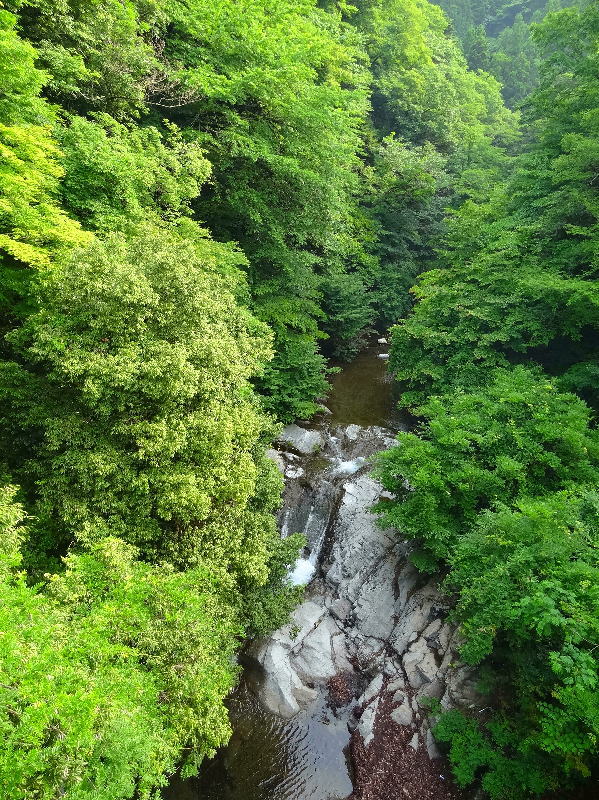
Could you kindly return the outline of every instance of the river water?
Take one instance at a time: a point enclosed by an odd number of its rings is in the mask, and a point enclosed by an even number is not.
[[[183,781],[175,778],[163,794],[164,800],[341,800],[351,794],[353,788],[346,752],[350,736],[345,718],[336,716],[323,697],[307,711],[302,711],[290,720],[286,720],[263,709],[250,688],[251,677],[247,676],[228,702],[233,732],[230,742],[212,761],[204,763],[199,777]],[[331,391],[327,403],[330,413],[310,425],[326,431],[349,425],[378,426],[393,430],[406,421],[399,416],[393,396],[393,384],[387,375],[386,361],[380,358],[387,348],[380,345],[373,345],[331,377]],[[323,463],[319,468],[325,473],[331,464]]]

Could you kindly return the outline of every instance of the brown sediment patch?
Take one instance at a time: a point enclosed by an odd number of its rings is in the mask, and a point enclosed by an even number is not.
[[[391,695],[387,693],[381,698],[374,729],[374,737],[367,749],[357,731],[351,736],[350,751],[354,774],[354,791],[347,800],[466,800],[466,794],[456,787],[451,778],[449,768],[445,759],[429,759],[423,737],[419,732],[420,743],[417,752],[409,744],[416,731],[416,727],[398,725],[389,716],[395,705]]]
[[[348,705],[354,698],[356,694],[357,683],[355,674],[341,673],[331,678],[328,683],[328,703],[331,708],[338,709]]]

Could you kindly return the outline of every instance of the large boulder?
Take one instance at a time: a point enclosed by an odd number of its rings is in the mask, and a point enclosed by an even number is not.
[[[285,427],[279,437],[278,440],[283,446],[301,455],[311,455],[319,451],[324,445],[324,439],[322,435],[319,431],[305,429],[300,427],[295,424],[292,424]]]

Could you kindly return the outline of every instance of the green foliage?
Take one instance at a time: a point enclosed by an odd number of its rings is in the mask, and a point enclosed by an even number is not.
[[[468,393],[457,390],[452,394],[432,398],[416,412],[423,420],[418,433],[403,433],[398,436],[400,446],[391,448],[379,456],[378,472],[385,488],[397,494],[398,502],[381,504],[384,522],[413,537],[425,537],[427,546],[437,558],[446,559],[451,556],[459,537],[477,518],[481,511],[500,503],[511,505],[520,497],[538,497],[548,492],[578,486],[592,486],[599,478],[599,437],[589,428],[590,414],[584,403],[573,395],[559,392],[549,379],[520,367],[512,370],[496,370],[488,386]]]
[[[14,437],[21,443],[14,469],[36,501],[36,511],[44,529],[56,524],[63,535],[90,542],[116,533],[156,558],[168,548],[169,559],[184,565],[199,557],[189,550],[188,526],[209,528],[194,538],[197,548],[212,526],[222,524],[221,515],[231,519],[235,533],[227,543],[229,562],[244,561],[240,551],[247,548],[247,571],[261,573],[259,539],[252,516],[244,508],[255,493],[259,473],[254,448],[269,426],[252,399],[247,380],[271,353],[267,328],[236,305],[228,281],[217,274],[223,264],[225,273],[241,263],[241,255],[230,248],[201,238],[182,240],[175,231],[145,227],[129,238],[116,234],[74,253],[70,261],[47,277],[38,292],[39,309],[11,339],[22,363],[4,364],[2,385],[3,405],[7,421],[3,447],[7,461],[14,464]],[[262,516],[276,503],[276,493],[255,513]]]
[[[236,609],[230,603],[230,580],[225,573],[217,576],[201,567],[183,574],[135,561],[133,550],[113,538],[96,545],[88,554],[68,557],[65,574],[53,577],[45,597],[26,585],[22,576],[2,573],[0,611],[2,636],[0,640],[0,778],[7,800],[33,796],[49,800],[59,794],[73,799],[92,797],[104,800],[155,797],[154,790],[177,765],[182,747],[188,748],[187,764],[190,771],[229,737],[229,723],[222,701],[236,678],[232,658],[240,628]]]
[[[404,401],[414,406],[422,422],[416,433],[400,434],[398,446],[380,456],[378,470],[384,484],[398,498],[380,503],[383,522],[418,540],[417,565],[442,571],[464,639],[461,658],[484,671],[489,695],[486,714],[469,717],[455,711],[440,716],[434,735],[448,745],[453,769],[460,786],[479,782],[493,800],[526,797],[567,790],[596,773],[599,730],[597,628],[599,616],[598,505],[596,492],[599,455],[597,434],[589,407],[568,388],[597,405],[596,294],[597,208],[595,187],[597,102],[596,79],[599,20],[596,3],[549,15],[533,33],[543,56],[540,87],[529,100],[526,115],[526,145],[512,177],[485,201],[468,200],[454,215],[440,249],[438,267],[422,276],[413,292],[416,301],[411,315],[393,329],[392,366],[405,387]],[[539,362],[557,377],[553,379],[540,369]]]
[[[151,219],[170,221],[181,215],[191,215],[190,202],[200,194],[202,184],[208,179],[211,168],[197,142],[184,140],[180,131],[173,125],[167,125],[165,132],[150,126],[129,129],[106,114],[95,114],[92,119],[73,117],[67,126],[56,132],[64,155],[63,164],[65,172],[60,188],[63,206],[87,228],[99,231],[113,231]]]
[[[449,385],[472,386],[484,380],[488,369],[522,360],[540,360],[556,373],[568,370],[580,388],[585,375],[589,380],[589,399],[593,399],[593,370],[576,368],[576,364],[589,362],[596,353],[592,331],[598,320],[596,273],[597,223],[596,192],[594,185],[597,134],[596,49],[599,26],[595,5],[590,5],[584,13],[572,8],[549,16],[536,33],[548,52],[541,87],[530,102],[528,133],[542,132],[521,157],[512,180],[498,189],[488,205],[465,204],[455,218],[442,261],[445,269],[426,273],[413,292],[418,301],[414,316],[395,329],[392,362],[409,391],[407,403],[419,403],[429,392],[445,391]],[[571,54],[571,64],[555,56],[555,52]]]
[[[48,266],[53,255],[85,241],[85,235],[58,205],[57,199],[59,180],[63,173],[59,160],[60,153],[50,134],[53,112],[38,96],[46,76],[34,66],[35,52],[31,46],[19,39],[14,30],[17,18],[0,9],[0,76],[3,88],[0,104],[0,308],[2,329],[19,313],[34,269]]]

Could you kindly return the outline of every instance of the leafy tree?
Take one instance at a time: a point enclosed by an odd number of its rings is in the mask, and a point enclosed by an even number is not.
[[[266,327],[237,306],[229,288],[231,280],[218,275],[238,267],[242,257],[230,247],[215,244],[198,233],[184,241],[175,231],[145,227],[131,237],[116,234],[73,254],[72,260],[46,278],[38,293],[39,311],[10,337],[21,361],[3,365],[2,395],[5,418],[4,453],[33,499],[44,530],[56,529],[59,536],[91,542],[116,533],[156,558],[166,555],[180,565],[195,564],[203,547],[211,549],[244,572],[264,581],[265,537],[274,537],[274,524],[269,513],[278,498],[277,486],[252,512],[247,507],[268,465],[258,446],[271,428],[252,399],[247,380],[269,356],[270,341]],[[21,446],[15,455],[13,436],[18,437]],[[217,531],[222,544],[211,542]]]
[[[481,514],[476,525],[459,540],[446,584],[460,595],[456,610],[466,641],[461,653],[468,662],[476,665],[489,655],[498,709],[492,721],[481,727],[454,714],[441,719],[436,735],[451,744],[451,758],[462,784],[472,783],[479,767],[484,767],[483,786],[492,798],[505,798],[507,789],[517,797],[553,790],[588,776],[596,761],[596,744],[599,733],[599,706],[597,702],[599,667],[595,647],[599,606],[599,563],[596,552],[598,508],[595,493],[580,497],[564,493],[548,495],[539,500],[520,500],[516,509],[501,508]]]
[[[426,546],[437,558],[448,559],[463,531],[474,522],[480,512],[499,503],[510,505],[520,497],[540,497],[546,493],[578,486],[592,486],[599,476],[599,440],[595,432],[589,429],[590,413],[584,403],[573,395],[560,392],[552,382],[541,374],[518,367],[512,370],[494,370],[489,385],[469,392],[456,391],[450,395],[433,397],[416,411],[423,421],[418,433],[401,433],[398,438],[401,445],[380,454],[378,471],[385,488],[397,494],[398,501],[381,503],[384,521],[413,537],[425,537]]]
[[[49,132],[54,113],[38,96],[45,76],[35,65],[35,52],[31,46],[20,40],[15,32],[16,17],[0,9],[0,73],[3,88],[0,100],[0,151],[2,155],[0,169],[0,304],[3,329],[20,314],[27,295],[27,285],[38,269],[48,267],[53,256],[85,241],[85,235],[60,207],[57,200],[59,180],[63,173],[59,160],[60,153]]]
[[[58,796],[112,800],[156,797],[154,790],[176,766],[182,749],[187,748],[186,769],[191,771],[229,737],[229,725],[223,701],[237,674],[231,659],[241,630],[236,607],[231,601],[231,579],[224,572],[212,573],[203,566],[180,574],[168,567],[153,567],[135,560],[133,549],[112,538],[99,543],[87,554],[68,557],[64,574],[52,578],[45,596],[27,585],[19,571],[18,539],[23,535],[21,508],[13,502],[14,489],[4,488],[1,495],[2,549],[0,556],[0,652],[0,778],[6,800],[33,796],[49,800]]]

